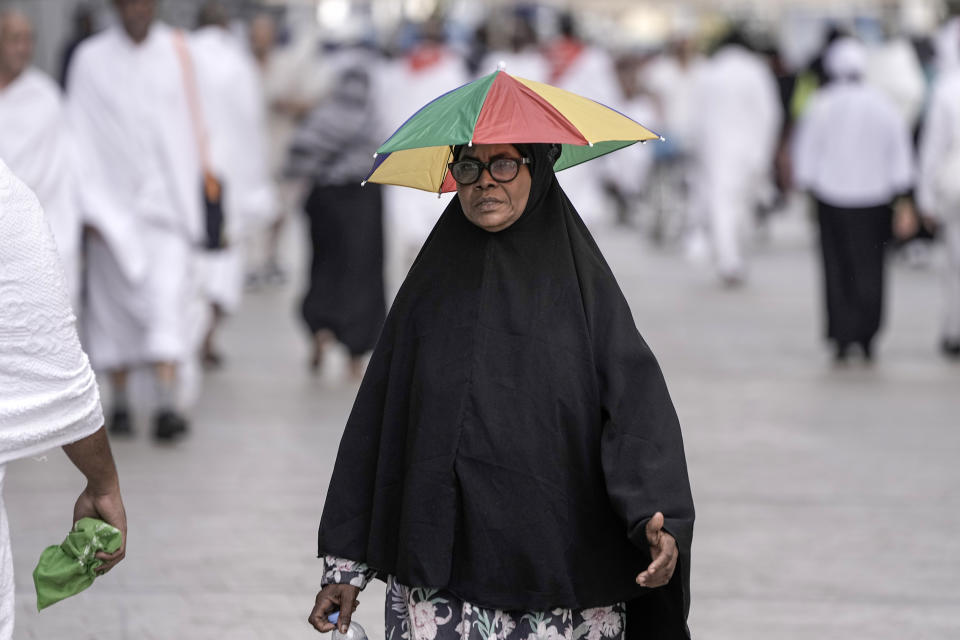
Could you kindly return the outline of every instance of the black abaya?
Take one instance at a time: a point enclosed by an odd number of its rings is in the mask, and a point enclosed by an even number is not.
[[[533,145],[533,180],[526,210],[514,225],[494,234],[470,224],[455,197],[434,228],[398,294],[368,368],[342,439],[319,530],[319,554],[356,560],[407,585],[445,589],[478,606],[511,610],[548,610],[555,607],[582,608],[640,599],[646,620],[636,622],[636,632],[650,625],[662,630],[658,637],[686,637],[691,542],[694,514],[679,424],[658,364],[637,331],[630,310],[597,246],[555,179],[545,146]],[[667,531],[676,538],[681,557],[670,585],[654,590],[639,588],[633,580],[651,561],[643,528],[656,511],[664,512]]]
[[[374,347],[386,314],[383,268],[383,232],[381,191],[378,185],[361,186],[357,184],[314,186],[305,204],[305,210],[309,218],[312,255],[309,288],[302,305],[303,318],[312,333],[325,329],[330,330],[348,349],[352,357],[362,355]]]
[[[882,323],[885,251],[887,243],[891,238],[892,210],[889,205],[865,208],[839,208],[818,200],[818,213],[824,273],[824,285],[826,304],[826,331],[828,339],[840,347],[856,344],[870,346]]]

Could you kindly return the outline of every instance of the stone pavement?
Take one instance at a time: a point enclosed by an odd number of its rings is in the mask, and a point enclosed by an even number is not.
[[[935,351],[939,290],[935,273],[892,269],[887,324],[875,366],[833,367],[819,340],[819,274],[804,220],[777,220],[771,242],[754,249],[749,285],[739,290],[720,290],[711,274],[688,265],[672,251],[653,250],[632,233],[601,228],[597,236],[631,303],[639,327],[659,358],[682,420],[698,515],[693,558],[693,604],[690,622],[695,637],[709,640],[830,638],[867,639],[960,638],[960,367],[943,361]],[[356,389],[342,380],[342,357],[319,379],[306,374],[306,342],[295,315],[296,287],[251,295],[223,335],[229,366],[208,378],[190,439],[172,448],[155,447],[142,424],[138,438],[114,443],[131,527],[127,560],[84,594],[37,614],[30,573],[42,548],[63,538],[82,479],[60,452],[10,465],[5,494],[12,524],[18,604],[17,638],[52,640],[292,639],[318,637],[305,623],[321,578],[314,554],[316,527],[340,432]],[[382,586],[375,585],[362,595],[358,618],[373,638],[382,639]]]

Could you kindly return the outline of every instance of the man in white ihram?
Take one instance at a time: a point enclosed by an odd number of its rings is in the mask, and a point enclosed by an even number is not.
[[[254,59],[230,30],[226,10],[219,1],[209,0],[201,10],[196,31],[191,34],[189,47],[196,74],[196,86],[203,117],[195,125],[205,127],[209,135],[209,161],[212,169],[224,182],[223,202],[225,215],[227,246],[203,256],[204,292],[212,307],[211,321],[204,340],[202,355],[204,365],[216,367],[222,362],[215,346],[215,333],[223,317],[235,313],[239,306],[244,286],[245,247],[255,232],[268,226],[277,208],[267,161],[266,120],[263,92]]]
[[[95,376],[80,346],[59,259],[49,227],[35,195],[0,161],[0,300],[0,437],[0,640],[11,640],[14,620],[14,582],[8,523],[2,499],[2,489],[7,463],[60,446],[86,478],[88,484],[74,505],[72,523],[84,517],[100,518],[121,530],[124,539],[120,549],[114,554],[97,553],[104,564],[97,570],[104,574],[125,556],[127,525],[116,470],[105,431]],[[64,517],[64,531],[50,536],[59,539],[69,528]]]
[[[697,165],[696,200],[705,210],[696,215],[705,215],[717,270],[723,283],[730,287],[742,284],[746,276],[746,266],[742,246],[743,231],[749,224],[762,195],[762,186],[769,182],[783,115],[776,80],[768,65],[748,47],[745,36],[735,28],[704,67],[695,90],[696,105],[710,105],[700,113],[691,133]]]
[[[193,357],[203,329],[203,311],[196,284],[196,246],[200,245],[202,230],[200,163],[191,123],[184,74],[178,57],[175,31],[160,22],[154,23],[155,0],[114,0],[120,24],[84,41],[77,50],[70,67],[67,106],[87,171],[96,174],[93,182],[110,186],[102,190],[83,190],[83,212],[94,230],[87,242],[87,307],[84,311],[84,342],[95,368],[109,373],[114,401],[110,425],[112,433],[130,433],[132,429],[126,394],[129,371],[136,366],[151,365],[156,381],[158,406],[154,419],[154,436],[159,440],[172,440],[187,431],[187,424],[177,407],[178,377]],[[131,266],[137,258],[143,258],[142,275]],[[104,211],[120,211],[122,215],[105,215]]]
[[[960,177],[960,82],[960,65],[945,66],[933,89],[924,126],[921,132],[919,150],[919,172],[916,196],[919,208],[929,225],[933,223],[940,227],[940,233],[946,245],[946,264],[943,278],[945,303],[941,333],[941,351],[950,359],[960,359]],[[954,38],[947,41],[957,48],[949,53],[960,56],[960,40]],[[960,34],[960,21],[953,20],[951,24],[956,32]]]
[[[273,15],[265,11],[251,19],[249,26],[250,49],[255,60],[263,94],[267,131],[267,157],[268,169],[273,179],[277,207],[266,231],[251,238],[247,253],[249,263],[247,283],[251,288],[263,284],[282,284],[288,277],[279,257],[281,240],[286,222],[292,212],[300,210],[306,186],[301,180],[288,178],[283,174],[288,158],[289,148],[295,129],[327,90],[330,82],[325,62],[317,53],[318,44],[314,34],[292,39],[292,44],[280,46],[277,40],[277,24]]]
[[[30,19],[19,11],[0,11],[0,158],[37,194],[47,214],[65,271],[71,299],[76,304],[79,290],[80,236],[81,226],[72,142],[68,134],[60,89],[52,79],[42,72],[30,66],[34,49],[34,32]]]

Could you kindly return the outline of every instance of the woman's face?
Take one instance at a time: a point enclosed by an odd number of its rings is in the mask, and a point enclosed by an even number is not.
[[[532,180],[528,165],[521,165],[516,178],[509,182],[498,182],[494,180],[487,169],[483,169],[478,180],[470,185],[457,185],[457,192],[466,217],[475,225],[489,232],[496,232],[505,229],[514,223],[522,214],[528,201]],[[482,144],[465,148],[458,159],[475,159],[485,163],[499,157],[520,159],[521,155],[514,146],[507,144]]]

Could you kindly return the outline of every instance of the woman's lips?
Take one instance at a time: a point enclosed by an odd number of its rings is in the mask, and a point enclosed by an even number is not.
[[[503,203],[500,199],[488,197],[484,197],[477,201],[475,206],[479,210],[483,211],[487,211],[495,209],[499,207]]]

